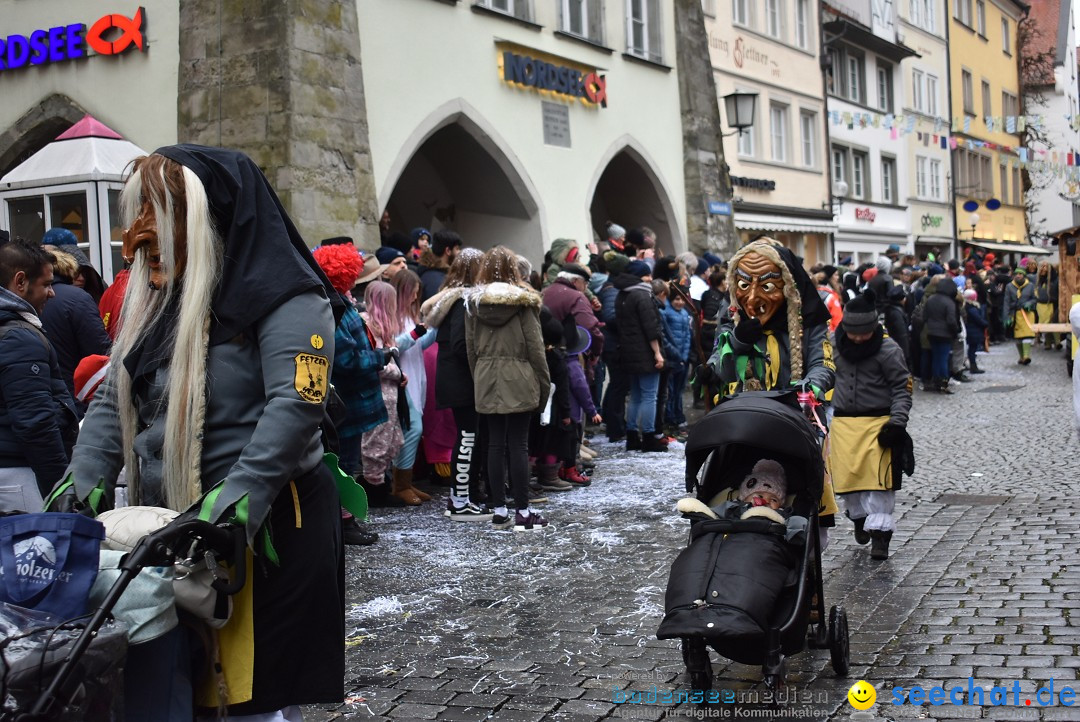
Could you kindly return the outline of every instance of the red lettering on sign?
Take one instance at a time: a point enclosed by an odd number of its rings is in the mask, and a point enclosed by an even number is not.
[[[144,37],[141,31],[144,17],[144,8],[140,7],[132,19],[120,14],[112,14],[101,17],[88,31],[85,38],[88,45],[101,55],[115,55],[123,52],[134,43],[140,51],[145,49]],[[115,41],[107,41],[102,36],[114,28],[123,32]]]
[[[607,107],[606,81],[606,77],[594,72],[586,75],[583,81],[587,97],[591,102],[596,103],[605,108]]]

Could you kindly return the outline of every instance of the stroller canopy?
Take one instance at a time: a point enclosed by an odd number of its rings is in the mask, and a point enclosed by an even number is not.
[[[816,432],[799,407],[794,391],[744,392],[724,400],[690,429],[686,444],[686,468],[685,479],[687,492],[697,491],[697,497],[706,503],[724,488],[737,487],[759,458],[775,459],[784,466],[789,494],[798,494],[817,503],[822,493],[824,481],[824,464]],[[708,460],[706,472],[699,484],[698,473]]]

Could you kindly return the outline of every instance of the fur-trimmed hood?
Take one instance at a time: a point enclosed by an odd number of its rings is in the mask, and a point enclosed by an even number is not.
[[[502,326],[511,320],[522,308],[534,308],[538,310],[542,304],[542,296],[532,289],[501,282],[497,282],[468,289],[465,297],[467,314],[475,316],[482,323],[493,326]]]
[[[470,288],[462,287],[442,289],[422,304],[419,316],[427,327],[438,328],[446,317],[457,300],[463,297]]]

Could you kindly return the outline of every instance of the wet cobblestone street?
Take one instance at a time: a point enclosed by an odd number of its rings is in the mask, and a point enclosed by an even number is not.
[[[553,527],[535,535],[492,530],[485,524],[455,524],[442,517],[438,501],[413,509],[375,509],[372,521],[382,540],[373,547],[348,549],[347,700],[343,706],[306,709],[306,720],[556,720],[578,722],[606,719],[737,719],[744,711],[766,719],[856,719],[845,695],[854,681],[864,678],[878,689],[878,703],[863,719],[1023,719],[1080,720],[1080,711],[1064,706],[1040,708],[1033,693],[1053,679],[1058,689],[1076,679],[1080,641],[1080,567],[1074,563],[1080,539],[1078,445],[1071,419],[1071,388],[1061,354],[1037,350],[1031,367],[1016,366],[1013,346],[1001,344],[979,360],[987,372],[949,397],[917,391],[910,430],[915,441],[917,470],[898,495],[898,525],[888,562],[875,562],[853,541],[850,522],[840,519],[824,555],[826,600],[847,607],[851,626],[851,670],[848,678],[835,678],[825,650],[810,650],[789,659],[788,702],[777,711],[756,704],[704,706],[617,703],[627,690],[663,691],[688,687],[677,642],[656,640],[670,563],[685,542],[688,525],[673,509],[683,490],[681,447],[668,454],[630,454],[597,438],[598,462],[592,487],[553,495],[543,509]],[[1008,685],[1008,706],[892,706],[892,687],[969,685],[969,679],[988,690],[995,684]],[[748,701],[763,690],[760,668],[730,663],[713,655],[717,687]],[[1012,682],[1019,681],[1018,705],[1013,705]]]

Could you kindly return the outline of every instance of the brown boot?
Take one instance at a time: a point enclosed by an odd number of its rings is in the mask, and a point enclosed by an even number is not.
[[[409,489],[423,502],[430,501],[432,497],[414,486],[412,482],[413,476],[413,469],[409,469],[407,470],[400,470],[400,472],[403,476],[405,486]]]
[[[393,471],[393,477],[391,494],[404,502],[408,505],[420,505],[423,501],[411,484],[412,469],[405,470],[395,468]]]

